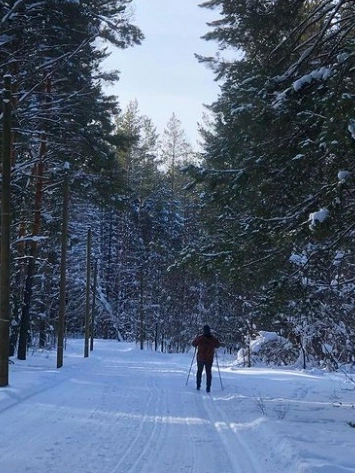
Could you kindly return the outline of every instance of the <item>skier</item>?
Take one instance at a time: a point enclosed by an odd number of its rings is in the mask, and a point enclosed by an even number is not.
[[[211,388],[212,374],[212,367],[214,355],[214,350],[221,346],[219,340],[211,334],[211,331],[209,325],[205,325],[203,328],[203,334],[198,336],[193,340],[192,344],[197,350],[197,367],[196,384],[197,390],[200,390],[201,386],[201,381],[203,369],[205,368],[206,376],[206,390],[209,394]]]

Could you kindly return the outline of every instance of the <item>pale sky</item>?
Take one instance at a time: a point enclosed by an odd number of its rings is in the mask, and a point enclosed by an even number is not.
[[[218,12],[198,7],[202,0],[133,0],[134,18],[132,22],[141,29],[145,36],[142,45],[124,50],[115,50],[105,64],[106,69],[118,69],[121,73],[119,82],[113,86],[106,87],[105,92],[118,96],[122,110],[131,101],[137,99],[140,113],[151,118],[159,133],[162,133],[173,112],[181,122],[189,142],[195,147],[199,136],[197,132],[197,122],[201,122],[204,109],[203,104],[210,104],[216,100],[219,90],[212,71],[194,57],[194,53],[214,57],[218,48],[216,43],[200,39],[210,28],[205,24],[219,17]]]

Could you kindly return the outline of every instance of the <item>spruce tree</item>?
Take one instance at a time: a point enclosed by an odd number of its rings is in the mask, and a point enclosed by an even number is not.
[[[328,307],[319,313],[318,318],[325,318],[330,304],[341,305],[341,289],[334,291],[331,286],[339,277],[339,268],[334,266],[334,271],[324,271],[343,255],[341,279],[347,274],[346,263],[352,264],[348,250],[352,232],[352,221],[347,219],[347,211],[353,206],[349,192],[352,187],[353,162],[351,158],[353,152],[352,111],[348,101],[353,95],[351,72],[353,60],[354,5],[350,1],[330,2],[257,1],[253,2],[215,0],[203,3],[204,7],[221,9],[221,19],[211,23],[212,30],[205,39],[217,40],[221,47],[233,48],[237,59],[229,61],[209,61],[222,81],[221,94],[211,108],[215,115],[213,130],[205,130],[205,167],[194,171],[196,179],[203,179],[207,184],[203,202],[209,236],[202,248],[211,261],[237,282],[238,289],[254,288],[254,294],[264,299],[264,287],[272,301],[277,293],[281,297],[278,313],[292,314],[297,303],[297,290],[293,295],[280,289],[285,286],[291,288],[296,277],[301,285],[311,280],[314,289],[307,288],[307,300],[313,300],[314,307]],[[319,287],[329,291],[328,298],[320,297]],[[297,255],[302,265],[295,268],[293,255]],[[328,334],[335,321],[328,320]],[[315,325],[310,313],[309,323]]]

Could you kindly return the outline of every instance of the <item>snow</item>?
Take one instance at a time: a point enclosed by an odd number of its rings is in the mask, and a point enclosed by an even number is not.
[[[309,259],[305,256],[307,255],[300,255],[293,253],[292,253],[289,259],[290,261],[291,262],[297,265],[303,265],[307,264],[308,260]]]
[[[338,180],[342,183],[344,183],[350,177],[350,173],[349,171],[341,170],[338,173]]]
[[[275,341],[279,338],[277,334],[273,332],[260,331],[258,337],[250,343],[250,348],[251,352],[256,353],[258,353],[263,345],[267,342],[271,341]]]
[[[297,160],[302,159],[306,156],[303,154],[297,154],[296,156],[291,159],[293,160]]]
[[[348,130],[350,133],[352,138],[355,139],[355,121],[354,119],[350,119],[349,121]]]
[[[309,221],[311,222],[311,226],[315,226],[317,223],[318,222],[323,222],[328,218],[329,214],[329,210],[327,208],[323,208],[318,211],[314,212],[309,215]]]
[[[37,351],[29,354],[27,361],[14,360],[10,367],[10,386],[0,389],[0,445],[1,471],[5,473],[149,473],[344,473],[355,472],[354,429],[350,424],[355,422],[354,397],[354,382],[350,375],[314,370],[297,370],[261,367],[235,369],[232,357],[218,350],[218,363],[221,379],[215,364],[211,394],[195,391],[194,366],[186,386],[193,354],[164,354],[147,350],[141,351],[135,345],[113,340],[95,340],[94,350],[87,359],[83,357],[84,340],[68,340],[62,369],[56,370],[55,352]]]
[[[301,89],[306,85],[311,83],[315,80],[319,81],[323,80],[327,80],[332,74],[332,70],[329,68],[325,67],[321,67],[321,68],[311,71],[311,73],[307,74],[306,74],[294,82],[293,85],[294,90],[297,92]]]

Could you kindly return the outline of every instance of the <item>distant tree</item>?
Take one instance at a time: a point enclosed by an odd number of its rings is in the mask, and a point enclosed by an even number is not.
[[[160,145],[160,154],[162,165],[169,178],[173,199],[178,188],[181,188],[181,183],[179,187],[179,168],[191,161],[193,158],[194,153],[191,145],[188,141],[180,120],[176,116],[174,112],[168,121],[164,130]]]

